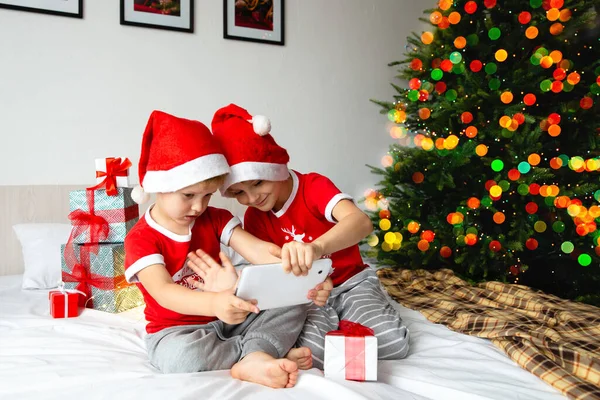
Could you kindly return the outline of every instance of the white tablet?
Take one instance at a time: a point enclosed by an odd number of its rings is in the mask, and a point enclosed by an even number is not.
[[[295,276],[292,272],[285,273],[281,264],[252,265],[244,268],[241,273],[235,295],[245,300],[256,299],[260,310],[310,303],[312,301],[307,298],[308,292],[327,278],[332,268],[332,261],[328,259],[315,260],[307,276]]]

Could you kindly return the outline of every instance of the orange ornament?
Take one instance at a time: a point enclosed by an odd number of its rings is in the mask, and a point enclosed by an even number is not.
[[[527,28],[525,34],[528,39],[535,39],[538,35],[539,31],[537,30],[539,29],[534,26],[531,26]]]
[[[452,252],[451,248],[447,246],[443,246],[440,250],[440,254],[443,258],[447,258],[451,257],[452,253]],[[600,246],[597,247],[600,248]]]
[[[426,31],[427,32],[423,32],[421,36],[421,40],[424,44],[428,45],[432,43],[434,38],[434,36],[432,32]]]
[[[430,245],[428,241],[426,240],[420,240],[417,245],[418,248],[423,252],[427,251],[429,249]]]
[[[513,99],[513,94],[510,92],[503,92],[500,97],[502,103],[507,104],[511,103]]]
[[[431,111],[427,108],[422,108],[418,110],[419,117],[423,120],[425,120],[429,118],[431,114]]]
[[[501,224],[505,222],[505,217],[504,213],[500,212],[496,212],[493,216],[493,219],[496,224]]]
[[[423,182],[424,180],[424,174],[420,172],[415,172],[412,176],[414,183],[419,184]]]
[[[564,29],[564,25],[561,25],[563,24],[557,22],[557,23],[552,24],[549,30],[552,35],[556,36],[562,33]]]
[[[472,209],[475,209],[479,208],[480,204],[480,200],[474,197],[472,197],[467,200],[467,206]]]
[[[478,131],[476,127],[474,126],[469,126],[468,128],[467,126],[465,133],[468,138],[473,138],[477,135]]]
[[[419,223],[415,221],[411,221],[408,225],[407,228],[410,233],[414,234],[418,232],[420,228],[420,224]]]
[[[467,42],[465,38],[462,36],[458,36],[454,41],[454,46],[458,49],[462,49],[465,47],[466,47]]]
[[[455,11],[455,12],[450,13],[448,17],[449,22],[454,25],[458,24],[461,20],[461,14]]]

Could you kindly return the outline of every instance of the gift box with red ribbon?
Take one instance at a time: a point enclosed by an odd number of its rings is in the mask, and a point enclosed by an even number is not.
[[[124,247],[122,243],[108,244],[89,244],[79,245],[71,243],[62,246],[63,253],[62,260],[62,279],[66,288],[82,291],[86,296],[80,296],[80,305],[98,310],[114,313],[118,313],[144,304],[142,295],[136,285],[126,283],[124,265]]]
[[[69,195],[70,211],[69,218],[73,226],[72,241],[77,244],[94,243],[111,243],[124,242],[126,235],[139,219],[139,205],[133,201],[131,197],[132,188],[116,188],[117,193],[113,196],[108,195],[107,191],[103,189],[90,190],[92,189],[71,191]]]
[[[116,196],[118,187],[129,187],[129,169],[132,165],[131,161],[127,158],[123,157],[109,157],[105,158],[95,159],[96,177],[96,186],[89,188],[93,190],[98,189],[105,189],[107,194],[110,196]]]
[[[377,339],[374,335],[373,330],[360,324],[344,320],[339,323],[339,329],[335,331],[331,331],[326,334],[325,339],[324,372],[325,377],[359,381],[377,381],[377,370],[378,352]]]
[[[53,318],[70,318],[79,316],[80,304],[80,298],[84,294],[76,290],[70,290],[66,289],[61,285],[58,290],[53,290],[49,292],[50,314]]]

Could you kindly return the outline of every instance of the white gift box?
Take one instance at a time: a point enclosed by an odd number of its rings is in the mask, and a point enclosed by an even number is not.
[[[355,337],[351,336],[332,335],[328,334],[325,337],[324,372],[325,377],[330,378],[363,381],[377,381],[377,376],[378,348],[376,336]]]
[[[101,173],[107,173],[107,164],[111,159],[115,159],[117,157],[112,157],[108,158],[101,158],[95,159],[96,179],[96,184],[102,183],[107,177]],[[125,171],[125,176],[116,176],[115,179],[116,183],[116,187],[130,187],[129,176],[129,167]],[[120,163],[123,163],[128,158],[124,157],[120,157]]]

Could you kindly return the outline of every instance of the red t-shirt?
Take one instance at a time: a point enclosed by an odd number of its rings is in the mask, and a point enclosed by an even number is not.
[[[311,242],[322,235],[334,226],[336,222],[332,215],[332,210],[338,202],[344,199],[353,199],[348,195],[343,193],[326,177],[316,173],[302,174],[295,171],[290,171],[293,181],[292,193],[280,211],[276,212],[263,212],[256,208],[251,207],[247,209],[244,218],[244,229],[250,233],[263,240],[274,243],[280,246],[293,240],[306,243]],[[331,277],[336,286],[344,282],[368,266],[364,264],[357,244],[325,256],[331,258],[334,271]]]
[[[200,248],[219,261],[220,242],[227,246],[234,228],[241,223],[238,218],[232,216],[229,211],[212,207],[208,207],[205,212],[190,225],[190,233],[186,235],[180,235],[173,233],[156,223],[150,216],[150,208],[126,236],[125,243],[125,274],[127,281],[136,283],[143,295],[146,303],[145,315],[148,322],[146,329],[148,333],[155,333],[170,326],[204,324],[216,320],[216,317],[208,316],[184,315],[160,306],[154,298],[149,294],[138,280],[136,274],[143,269],[154,264],[163,264],[175,283],[187,287],[191,290],[196,290],[188,283],[189,279],[199,280],[200,278],[186,265],[187,255],[190,251]]]

